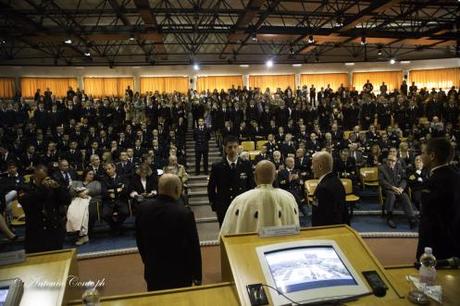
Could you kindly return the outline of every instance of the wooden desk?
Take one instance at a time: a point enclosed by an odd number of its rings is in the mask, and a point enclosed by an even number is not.
[[[221,237],[221,255],[222,273],[223,281],[234,282],[237,289],[240,304],[244,306],[251,305],[247,293],[246,288],[247,284],[266,283],[265,278],[261,269],[256,251],[256,247],[285,242],[307,240],[334,240],[339,246],[354,268],[360,274],[364,271],[373,270],[377,271],[389,288],[384,298],[377,298],[372,295],[362,297],[358,300],[346,304],[353,305],[394,305],[404,301],[404,296],[405,292],[396,287],[388,277],[383,267],[370,251],[359,235],[354,230],[347,226],[331,226],[327,227],[316,227],[301,230],[300,234],[291,236],[260,238],[257,234],[232,235]],[[367,284],[363,276],[363,281]]]
[[[441,269],[437,271],[437,280],[442,287],[443,293],[443,301],[442,305],[460,305],[460,270],[445,270]],[[406,276],[409,275],[417,276],[419,271],[411,266],[395,266],[393,267],[387,267],[386,270],[387,274],[391,279],[392,283],[405,293],[406,296],[409,291],[409,284],[406,280]],[[432,306],[436,303],[433,301]],[[409,301],[406,299],[407,303]]]
[[[75,249],[67,249],[58,251],[28,254],[25,262],[0,267],[0,279],[20,278],[24,283],[24,292],[20,304],[21,306],[52,305],[60,306],[72,297],[75,298],[67,288],[68,275],[74,275],[78,276],[78,269],[76,263],[76,258]],[[57,286],[40,287],[36,285],[41,281],[47,281],[49,286],[52,282]]]
[[[148,306],[152,305],[183,306],[239,306],[238,297],[234,286],[230,283],[220,283],[214,285],[200,286],[171,290],[166,290],[118,296],[105,297],[101,298],[101,306]],[[81,300],[70,301],[69,305],[82,305]]]

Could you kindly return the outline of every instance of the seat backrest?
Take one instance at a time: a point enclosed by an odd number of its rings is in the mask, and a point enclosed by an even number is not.
[[[17,200],[16,200],[12,202],[12,213],[13,219],[21,220],[25,219],[25,213],[22,207]]]
[[[364,168],[360,168],[360,174],[363,180],[363,182],[373,182],[378,181],[378,168],[376,167],[362,167]]]
[[[256,142],[256,148],[257,150],[261,150],[264,145],[269,141],[266,140],[260,140]]]
[[[319,180],[317,179],[310,179],[312,180],[307,180],[304,185],[307,192],[309,196],[312,196],[314,193],[319,182]]]
[[[346,195],[347,194],[348,196],[348,194],[352,194],[353,192],[352,184],[352,180],[350,179],[345,178],[341,178],[341,181],[344,187]]]
[[[258,150],[254,150],[256,151],[251,151],[249,152],[249,156],[251,161],[255,159],[255,157],[261,152]]]
[[[255,145],[253,141],[243,141],[241,144],[242,147],[244,151],[251,151],[255,150]]]

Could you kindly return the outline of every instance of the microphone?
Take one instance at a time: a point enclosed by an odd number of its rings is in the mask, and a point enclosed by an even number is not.
[[[452,257],[450,258],[437,260],[435,268],[437,269],[440,268],[445,268],[458,269],[460,266],[460,258],[456,257]],[[419,269],[421,265],[419,262],[415,262],[417,263],[414,263],[415,268]]]

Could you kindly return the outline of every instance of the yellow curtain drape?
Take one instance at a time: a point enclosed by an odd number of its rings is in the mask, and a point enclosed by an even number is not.
[[[343,83],[344,88],[349,88],[349,77],[347,73],[324,73],[322,74],[301,74],[301,86],[308,86],[309,89],[313,85],[318,91],[322,87],[327,88],[328,83],[335,92]]]
[[[237,88],[239,86],[243,87],[243,79],[241,75],[236,76],[208,76],[198,77],[197,84],[196,88],[198,92],[200,92],[208,90],[212,91],[216,88],[219,92],[222,89],[227,90],[233,87]]]
[[[430,90],[433,88],[440,89],[438,88],[448,89],[453,86],[460,87],[460,68],[448,68],[444,69],[440,69],[418,70],[410,70],[409,75],[410,84],[414,81],[419,89],[425,87]]]
[[[371,71],[369,72],[353,72],[352,76],[352,80],[353,86],[357,89],[355,90],[361,91],[365,83],[369,80],[373,84],[374,88],[374,92],[380,92],[380,86],[384,81],[387,86],[389,92],[396,88],[399,89],[402,82],[403,76],[403,71]]]
[[[15,82],[14,78],[0,78],[0,97],[3,98],[11,98],[14,96],[15,90]]]
[[[84,78],[84,87],[85,93],[94,97],[100,97],[111,96],[124,97],[128,85],[132,90],[134,86],[134,81],[132,77],[114,78],[89,78]]]
[[[295,85],[295,75],[294,74],[290,75],[249,75],[249,86],[253,88],[260,88],[260,91],[264,92],[267,87],[269,88],[272,93],[276,91],[277,87],[284,91],[289,85],[294,92],[296,90]]]
[[[149,91],[153,92],[157,91],[161,93],[171,93],[175,91],[182,93],[187,93],[189,86],[189,77],[140,77],[140,83],[141,93],[145,93]]]
[[[25,77],[20,79],[21,88],[21,92],[23,97],[28,98],[34,97],[36,90],[40,88],[42,95],[46,90],[48,87],[56,97],[61,98],[67,95],[68,88],[71,87],[75,90],[77,87],[77,78],[41,78],[29,77]]]

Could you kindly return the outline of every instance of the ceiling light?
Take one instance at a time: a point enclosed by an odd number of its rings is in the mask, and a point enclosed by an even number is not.
[[[297,64],[292,64],[293,67],[300,67],[303,65],[299,63],[295,63]]]
[[[381,56],[382,54],[382,49],[378,49],[378,53],[377,51],[378,56]]]
[[[412,63],[408,60],[404,60],[406,61],[400,61],[401,64],[408,64]],[[459,0],[459,1],[460,1],[460,0]]]
[[[90,51],[88,50],[83,54],[87,57],[91,56]]]
[[[313,35],[309,35],[307,42],[310,44],[316,43],[315,42]]]
[[[193,65],[193,69],[196,71],[200,70],[200,66],[196,63]]]
[[[353,62],[349,62],[344,64],[347,66],[353,66],[356,64]]]
[[[239,66],[243,68],[247,68],[250,66],[247,64],[240,64]]]
[[[253,33],[251,36],[252,41],[257,41],[257,37],[256,33]]]
[[[129,41],[134,41],[135,39],[134,35],[132,33],[129,38]]]
[[[268,68],[273,67],[274,64],[272,60],[267,60],[266,63],[266,65]]]
[[[397,61],[393,58],[390,59],[390,64],[395,64],[396,62]]]
[[[72,40],[69,38],[65,40],[64,43],[67,44],[72,44]]]
[[[6,40],[2,39],[0,41],[1,44],[5,44],[6,42]]]
[[[343,26],[343,19],[342,17],[338,17],[336,21],[335,27],[336,26],[338,28]]]
[[[367,44],[367,41],[365,36],[362,36],[361,39],[361,45],[363,45],[363,46]]]
[[[140,66],[132,66],[133,69],[139,69],[142,67]]]

